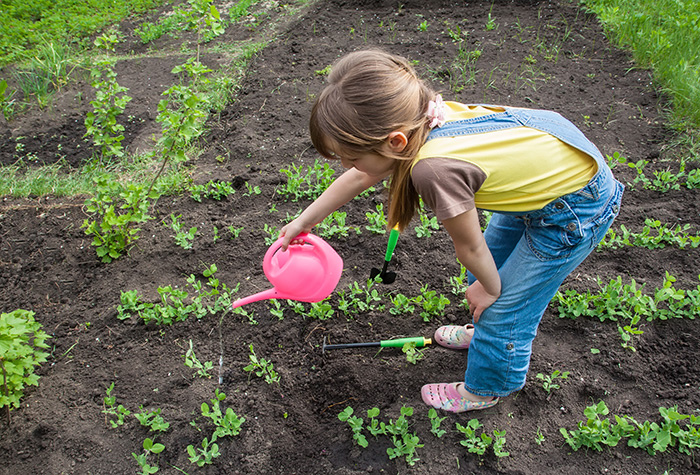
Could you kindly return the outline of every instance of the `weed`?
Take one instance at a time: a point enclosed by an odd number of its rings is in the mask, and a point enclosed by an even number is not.
[[[250,345],[250,352],[249,356],[250,364],[242,369],[249,374],[249,379],[253,372],[259,377],[263,377],[268,384],[276,383],[279,384],[280,380],[280,377],[274,369],[273,363],[263,358],[260,358],[255,354],[252,342]]]

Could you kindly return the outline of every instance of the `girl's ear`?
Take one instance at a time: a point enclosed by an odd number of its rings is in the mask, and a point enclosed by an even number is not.
[[[408,139],[404,133],[400,131],[392,131],[388,136],[387,140],[387,144],[390,150],[394,153],[400,153],[404,150],[408,143]]]

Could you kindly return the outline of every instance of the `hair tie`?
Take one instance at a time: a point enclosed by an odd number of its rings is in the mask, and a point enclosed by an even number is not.
[[[445,122],[445,110],[446,106],[440,94],[438,94],[435,99],[435,101],[429,101],[428,109],[426,115],[429,121],[429,126],[431,129],[435,127],[441,127]]]

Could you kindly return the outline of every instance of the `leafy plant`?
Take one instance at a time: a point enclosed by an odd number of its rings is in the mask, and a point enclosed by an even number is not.
[[[85,234],[93,237],[92,246],[96,247],[96,252],[103,262],[108,263],[126,253],[138,238],[139,228],[133,227],[148,220],[149,199],[156,199],[159,195],[152,187],[147,191],[143,185],[131,183],[124,186],[103,174],[94,179],[95,187],[95,194],[85,202],[86,208],[91,215],[91,219],[85,219],[81,228],[85,229]]]
[[[212,436],[211,440],[205,436],[201,443],[201,447],[196,448],[192,445],[187,445],[187,450],[190,462],[202,468],[206,464],[211,464],[213,460],[221,455],[215,436]]]
[[[448,417],[438,417],[437,411],[433,408],[429,408],[428,415],[431,425],[431,433],[435,435],[436,437],[441,438],[446,432],[445,430],[440,428],[442,421]]]
[[[571,448],[576,451],[583,446],[594,449],[598,451],[602,451],[602,445],[613,447],[617,445],[621,437],[616,431],[611,430],[611,424],[609,419],[601,417],[608,415],[609,410],[604,402],[600,401],[598,404],[587,407],[584,411],[584,415],[588,418],[586,422],[578,422],[576,430],[568,431],[564,428],[560,428],[560,432]]]
[[[407,342],[402,346],[402,351],[406,356],[406,358],[409,363],[416,364],[420,360],[424,358],[424,350],[416,349],[416,342]]]
[[[12,117],[14,115],[15,109],[14,99],[11,98],[15,95],[15,91],[6,94],[7,89],[8,85],[4,79],[0,81],[0,109],[5,119],[5,120],[9,121]]]
[[[389,309],[389,312],[393,315],[412,314],[415,310],[416,298],[410,298],[400,293],[390,297],[391,302],[394,306]]]
[[[160,408],[150,411],[144,410],[143,406],[139,407],[140,412],[134,414],[135,418],[139,421],[141,425],[149,428],[149,431],[158,432],[164,432],[169,429],[170,425],[161,415],[161,410]]]
[[[215,391],[215,397],[210,400],[211,406],[206,403],[202,403],[201,408],[201,413],[203,417],[210,419],[215,428],[210,438],[206,437],[201,441],[201,447],[196,448],[192,445],[187,445],[187,451],[191,462],[196,464],[200,467],[212,463],[214,459],[221,455],[219,449],[217,442],[219,438],[238,435],[240,433],[242,424],[245,422],[245,418],[237,416],[232,408],[227,408],[225,412],[222,411],[220,403],[226,399],[226,394],[222,392],[217,388]],[[193,420],[192,425],[196,426]]]
[[[191,185],[189,190],[193,199],[198,202],[202,202],[202,198],[209,198],[218,201],[229,197],[235,193],[235,190],[231,182],[224,182],[211,180],[205,184],[199,185]]]
[[[363,419],[353,415],[354,411],[352,407],[348,406],[342,412],[338,414],[338,418],[340,421],[347,422],[351,429],[353,434],[353,439],[359,446],[365,448],[369,446],[366,438],[362,433],[364,421]]]
[[[95,146],[100,147],[102,160],[114,157],[121,158],[124,154],[121,142],[124,138],[123,132],[126,128],[117,122],[117,117],[122,114],[127,104],[132,98],[126,94],[128,88],[119,85],[116,79],[117,74],[114,70],[114,61],[105,55],[97,58],[94,62],[91,71],[92,86],[95,90],[96,98],[90,102],[94,109],[87,114],[85,121],[86,132],[85,136],[91,136]],[[119,40],[113,32],[111,35],[104,34],[96,38],[94,43],[97,47],[107,51],[113,51],[115,43]]]
[[[185,365],[189,368],[193,368],[197,370],[193,377],[198,376],[204,378],[209,378],[213,377],[209,373],[213,367],[213,362],[207,361],[203,363],[199,361],[194,352],[192,340],[190,338],[189,343],[189,347],[184,355],[182,355],[185,359]]]
[[[449,299],[442,294],[438,295],[437,292],[432,290],[428,291],[428,283],[421,288],[421,295],[417,296],[415,299],[416,304],[422,308],[420,315],[423,319],[423,321],[428,322],[432,319],[432,317],[441,315],[450,303]]]
[[[263,377],[268,384],[276,383],[280,383],[280,377],[274,369],[274,364],[264,358],[260,358],[255,354],[252,342],[250,345],[250,352],[249,356],[250,364],[242,369],[252,375],[254,373],[259,377]]]
[[[5,407],[8,421],[10,422],[10,408],[18,408],[26,386],[32,385],[37,386],[39,377],[35,372],[35,368],[47,360],[48,354],[41,350],[49,348],[45,341],[50,338],[42,329],[42,325],[34,320],[34,312],[26,310],[18,309],[8,313],[0,313],[0,408]]]
[[[142,475],[148,475],[156,473],[159,469],[158,466],[150,465],[147,460],[148,454],[160,454],[165,448],[164,444],[156,443],[150,438],[146,438],[143,442],[144,453],[141,454],[131,453],[139,465]]]
[[[126,416],[130,415],[132,413],[121,404],[116,405],[116,396],[112,396],[111,394],[114,388],[115,383],[113,381],[108,389],[106,389],[106,395],[103,399],[104,406],[103,413],[112,416],[116,417],[116,419],[109,419],[109,423],[111,424],[112,428],[116,428],[124,424]]]
[[[546,375],[542,373],[537,373],[536,378],[543,381],[542,386],[549,396],[554,390],[560,389],[559,381],[563,381],[567,379],[570,373],[569,371],[562,372],[558,370],[554,370],[551,375]]]
[[[346,225],[346,220],[347,212],[335,211],[317,225],[318,236],[326,238],[330,238],[338,236],[343,237],[347,237],[352,228]]]
[[[429,217],[423,209],[419,214],[420,224],[415,227],[416,235],[419,238],[427,237],[431,237],[433,231],[439,229],[439,225],[436,216]]]
[[[387,448],[387,453],[390,459],[403,456],[409,465],[412,466],[420,459],[416,456],[416,449],[423,447],[420,443],[419,437],[414,433],[409,432],[409,424],[406,418],[412,416],[414,411],[413,408],[403,406],[400,411],[400,415],[395,422],[391,421],[385,426],[386,434],[391,437],[394,447]]]
[[[384,215],[383,203],[377,203],[376,207],[376,211],[372,212],[365,212],[369,224],[365,226],[367,230],[377,234],[385,234],[387,226],[387,220],[385,214]]]
[[[287,183],[276,188],[276,192],[286,198],[291,198],[291,201],[295,202],[301,199],[306,199],[315,200],[328,187],[333,180],[334,170],[326,163],[320,163],[319,160],[315,160],[314,165],[307,168],[305,172],[303,165],[292,164],[290,169],[281,169],[280,172],[287,176]]]
[[[364,287],[356,282],[350,284],[347,291],[342,290],[338,292],[339,300],[338,305],[338,309],[347,315],[354,315],[365,312],[378,310],[379,311],[383,310],[384,305],[380,303],[382,300],[382,296],[378,290],[374,288],[377,282],[377,279],[368,279]]]
[[[188,230],[184,230],[181,222],[180,221],[181,215],[175,216],[172,212],[170,215],[171,221],[170,225],[163,223],[168,227],[173,230],[176,244],[184,249],[191,249],[198,229],[195,225]]]
[[[470,453],[474,453],[478,455],[483,455],[487,450],[491,446],[496,456],[500,458],[511,455],[505,449],[506,441],[505,437],[506,431],[504,430],[500,431],[496,429],[493,430],[493,437],[484,431],[478,434],[478,430],[484,426],[475,418],[468,421],[466,426],[456,423],[456,429],[464,435],[464,439],[460,441],[461,445],[465,446]]]

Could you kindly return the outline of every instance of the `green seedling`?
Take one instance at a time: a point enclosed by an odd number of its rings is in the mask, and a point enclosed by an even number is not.
[[[235,193],[235,190],[231,182],[223,182],[210,180],[208,183],[201,185],[191,185],[189,190],[193,199],[198,202],[202,202],[203,197],[219,201],[229,197]]]
[[[221,455],[218,444],[215,442],[217,437],[213,436],[211,441],[206,437],[202,440],[201,447],[196,448],[192,445],[187,445],[187,450],[190,462],[200,467],[213,463],[213,460]]]
[[[366,429],[376,438],[379,435],[386,435],[386,429],[384,424],[380,424],[378,419],[380,412],[379,408],[375,407],[368,410],[367,415],[369,420],[369,424]]]
[[[442,294],[438,295],[436,291],[428,291],[428,283],[421,288],[421,294],[415,300],[416,304],[422,308],[420,315],[425,322],[429,322],[433,317],[442,315],[446,307],[450,304],[450,300]]]
[[[270,226],[265,222],[263,230],[265,234],[264,239],[266,246],[270,246],[276,242],[278,238],[279,234],[278,229],[274,226]]]
[[[419,214],[420,223],[414,228],[416,232],[416,236],[419,238],[427,237],[431,237],[433,232],[434,231],[439,229],[439,225],[436,216],[429,217],[425,212],[426,211],[421,210]]]
[[[542,380],[542,388],[546,391],[548,395],[551,395],[552,391],[560,389],[560,384],[559,386],[558,381],[563,381],[567,379],[570,373],[569,371],[562,372],[558,370],[554,370],[551,375],[546,375],[542,373],[538,373],[535,378]]]
[[[387,448],[387,453],[390,459],[404,456],[406,462],[412,467],[419,459],[416,455],[416,449],[423,447],[417,435],[409,432],[409,424],[407,418],[413,415],[413,408],[404,406],[401,409],[399,418],[394,422],[390,420],[385,426],[386,434],[391,437],[394,447]]]
[[[416,342],[407,342],[402,346],[402,351],[406,356],[406,358],[409,363],[416,364],[417,362],[425,357],[424,350],[419,350],[416,346]]]
[[[324,238],[343,237],[347,237],[352,228],[346,225],[347,212],[335,211],[317,225],[317,232],[319,236]]]
[[[383,203],[378,203],[376,206],[376,212],[365,212],[369,224],[364,227],[373,233],[380,234],[386,234],[387,221],[385,216],[383,207]]]
[[[535,436],[535,441],[537,444],[541,446],[544,442],[545,441],[545,437],[541,431],[541,430],[538,426]]]
[[[440,438],[447,432],[440,428],[441,424],[447,417],[438,417],[437,411],[433,408],[429,408],[428,415],[431,425],[431,433],[435,435],[436,437]]]
[[[564,428],[560,428],[560,432],[571,448],[576,451],[583,446],[599,451],[603,450],[603,445],[613,447],[617,445],[621,437],[621,435],[612,429],[610,419],[601,417],[609,414],[609,410],[604,402],[600,401],[598,404],[587,407],[584,411],[584,415],[588,418],[586,422],[579,422],[576,430],[568,431]]]
[[[232,239],[234,239],[238,238],[241,232],[243,231],[244,227],[242,227],[236,228],[236,227],[232,225],[227,227]]]
[[[484,432],[477,436],[477,430],[482,428],[484,426],[475,417],[474,419],[469,420],[466,426],[462,426],[460,423],[456,423],[456,429],[464,435],[464,440],[459,441],[461,445],[467,447],[468,453],[474,453],[478,455],[483,455],[492,442],[493,439]]]
[[[141,425],[149,428],[149,431],[158,432],[166,432],[169,428],[170,424],[163,419],[160,408],[150,411],[144,410],[143,406],[139,406],[140,413],[134,413],[134,415]]]
[[[215,426],[215,430],[212,438],[212,442],[219,438],[229,436],[235,436],[240,433],[242,425],[246,419],[237,415],[231,408],[227,408],[225,412],[221,411],[220,403],[226,399],[226,394],[222,392],[217,388],[215,391],[215,397],[210,400],[211,407],[206,403],[202,403],[201,408],[202,416],[210,419]]]
[[[397,316],[407,314],[413,314],[415,310],[416,298],[410,298],[400,293],[390,297],[391,303],[394,305],[389,310],[390,313]]]
[[[334,170],[326,163],[322,163],[316,160],[313,167],[309,167],[304,173],[303,166],[292,164],[290,169],[281,169],[280,172],[287,176],[287,183],[278,187],[276,192],[287,199],[291,198],[291,201],[295,202],[301,199],[306,199],[315,200],[328,187],[333,180]]]
[[[171,220],[170,225],[163,223],[175,233],[173,236],[177,245],[185,249],[192,249],[194,240],[198,229],[196,226],[192,227],[188,230],[183,229],[183,225],[180,221],[181,215],[175,216],[172,212],[170,216]]]
[[[366,448],[368,445],[367,439],[362,433],[364,421],[363,419],[353,415],[354,409],[349,406],[344,410],[338,414],[338,418],[340,421],[347,422],[351,429],[353,434],[353,440],[361,447]]]
[[[284,319],[284,311],[279,302],[280,301],[276,299],[272,299],[268,302],[273,306],[269,310],[271,314],[279,319],[280,321]]]
[[[425,32],[428,28],[428,24],[427,20],[423,20],[418,26],[419,31]]]
[[[192,340],[190,338],[189,343],[189,347],[187,350],[185,355],[181,355],[186,359],[184,363],[188,368],[192,368],[196,369],[196,373],[192,376],[198,376],[202,378],[211,378],[212,376],[209,372],[213,367],[213,362],[207,361],[203,363],[199,361],[194,352]]]
[[[107,415],[116,417],[116,419],[109,419],[109,423],[111,424],[112,428],[116,428],[124,424],[126,416],[130,415],[132,413],[121,404],[116,405],[116,396],[112,396],[111,394],[114,388],[115,383],[113,381],[109,388],[106,389],[106,395],[103,399],[103,404],[104,408],[102,412]]]
[[[245,196],[249,196],[260,195],[262,191],[261,192],[261,188],[257,185],[254,186],[249,184],[246,180],[245,185],[247,192],[242,195]]]
[[[0,313],[0,408],[5,407],[8,425],[10,421],[10,409],[20,407],[20,400],[24,395],[24,388],[31,385],[37,386],[39,377],[35,372],[35,368],[46,361],[49,355],[42,350],[50,348],[46,341],[49,337],[42,329],[42,325],[34,320],[34,312],[20,309],[7,313]]]
[[[631,350],[632,352],[636,352],[636,348],[633,346],[634,338],[644,333],[642,329],[641,331],[636,325],[639,321],[642,315],[635,314],[627,325],[618,325],[618,332],[622,340],[621,345],[623,348]]]
[[[259,377],[263,377],[268,384],[277,383],[278,385],[280,381],[280,377],[274,369],[273,363],[263,358],[260,358],[255,354],[252,342],[250,345],[250,354],[249,356],[250,364],[242,369],[249,373],[249,377],[254,373]]]
[[[133,456],[141,469],[141,475],[149,475],[158,472],[159,467],[155,465],[150,465],[147,460],[148,455],[153,454],[160,454],[165,448],[164,444],[156,443],[150,438],[146,438],[143,442],[144,453],[140,454],[132,453]]]

